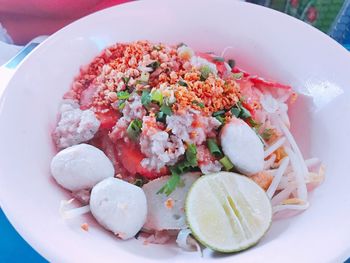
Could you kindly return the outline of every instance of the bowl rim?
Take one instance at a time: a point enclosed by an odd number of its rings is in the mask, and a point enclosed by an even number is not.
[[[124,3],[95,12],[79,19],[62,28],[50,36],[45,40],[36,48],[19,64],[15,73],[10,80],[1,95],[0,102],[0,107],[9,89],[11,88],[13,80],[18,77],[17,71],[20,69],[25,68],[28,62],[32,60],[32,56],[38,52],[38,50],[45,48],[62,36],[67,30],[76,29],[80,26],[83,26],[85,22],[98,18],[111,11],[132,8],[140,8],[147,4],[157,4],[155,5],[163,4],[165,5],[170,2],[175,2],[175,0],[151,0],[147,1],[136,1]],[[24,238],[26,242],[47,259],[54,259],[58,261],[65,261],[67,258],[60,254],[54,249],[32,238],[30,230],[22,228],[21,221],[17,219],[15,210],[6,203],[6,196],[3,196],[0,190],[0,204],[4,213],[18,233]],[[282,19],[288,20],[293,24],[298,25],[307,28],[307,30],[315,32],[324,38],[328,38],[328,43],[333,46],[331,48],[336,50],[342,53],[350,59],[350,54],[344,47],[324,33],[305,23],[295,18],[275,10],[249,3],[237,1],[231,4],[238,5],[247,6],[247,8],[252,8],[259,9],[261,14],[266,15],[272,14],[277,20]],[[222,2],[229,2],[225,0],[219,0],[218,5]],[[186,3],[186,0],[182,0],[180,1]],[[148,262],[148,260],[143,260],[143,262]],[[198,2],[202,2],[199,0],[194,0]],[[341,255],[341,257],[345,256],[347,255]]]

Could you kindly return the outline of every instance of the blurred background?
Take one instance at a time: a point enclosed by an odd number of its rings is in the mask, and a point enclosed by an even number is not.
[[[317,28],[330,36],[349,49],[350,47],[350,0],[251,0],[246,2],[249,2],[265,6],[285,13],[301,20]]]

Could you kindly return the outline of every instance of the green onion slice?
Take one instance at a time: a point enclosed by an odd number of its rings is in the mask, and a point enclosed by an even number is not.
[[[207,65],[203,65],[200,69],[201,74],[200,77],[201,80],[204,81],[209,77],[209,73],[211,73],[211,70],[209,66]]]
[[[117,92],[117,95],[118,99],[122,100],[126,100],[129,99],[130,95],[131,94],[127,91],[121,91]]]
[[[160,109],[160,111],[169,116],[173,115],[172,114],[172,110],[171,107],[165,104],[163,104]]]
[[[127,134],[130,139],[134,140],[138,139],[139,136],[141,132],[142,125],[142,121],[138,119],[134,119],[129,125],[127,129]]]
[[[197,159],[197,150],[195,144],[189,144],[187,148],[185,154],[186,159],[182,161],[171,167],[170,166],[171,176],[167,182],[157,193],[158,194],[163,193],[167,195],[170,195],[180,183],[180,175],[181,175],[192,168],[196,168],[198,164]]]
[[[225,156],[219,160],[222,165],[223,165],[225,170],[228,171],[232,169],[233,167],[234,169],[234,166],[230,160],[227,156]]]
[[[213,156],[217,157],[221,157],[222,155],[222,153],[215,139],[208,139],[207,141],[207,145],[210,152]]]
[[[163,95],[159,90],[155,90],[153,91],[152,91],[150,95],[151,97],[151,101],[160,104],[158,105],[162,105],[163,101]]]
[[[143,90],[142,93],[141,97],[141,101],[142,105],[147,106],[149,105],[151,101],[150,92],[147,90]]]

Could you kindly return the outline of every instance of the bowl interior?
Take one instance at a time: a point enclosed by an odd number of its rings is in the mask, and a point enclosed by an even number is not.
[[[204,260],[212,258],[228,261],[234,259],[251,262],[263,254],[273,262],[279,262],[282,254],[285,261],[304,261],[321,259],[325,262],[340,261],[350,254],[350,229],[348,225],[350,197],[347,193],[350,178],[347,174],[349,166],[346,157],[350,144],[348,137],[350,126],[343,116],[350,112],[349,81],[350,56],[344,49],[325,35],[305,24],[287,16],[258,6],[232,1],[160,1],[156,0],[126,4],[91,15],[74,23],[55,34],[46,41],[23,62],[5,91],[0,104],[0,194],[1,206],[15,227],[31,245],[51,261],[71,262],[92,261],[108,262],[117,258],[143,262],[163,260],[171,258],[178,261],[199,259],[197,254],[184,252],[173,245],[144,245],[138,240],[120,241],[97,225],[90,215],[68,221],[61,219],[58,210],[60,201],[69,199],[69,193],[61,189],[50,177],[49,166],[54,150],[50,135],[56,121],[57,111],[62,95],[69,87],[80,66],[86,64],[104,48],[116,42],[124,42],[142,39],[172,43],[184,42],[200,51],[213,51],[219,54],[228,46],[232,47],[226,53],[225,58],[234,58],[239,66],[249,72],[291,85],[303,95],[291,110],[292,130],[306,157],[316,156],[322,159],[327,167],[326,182],[310,196],[311,207],[299,216],[274,222],[266,237],[255,247],[242,253],[222,256],[206,250]],[[88,232],[82,231],[80,225],[86,221],[91,225]]]

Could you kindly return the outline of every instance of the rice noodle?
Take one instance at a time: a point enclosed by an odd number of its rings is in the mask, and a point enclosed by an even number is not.
[[[294,152],[288,147],[284,147],[285,152],[286,152],[290,159],[293,170],[295,173],[295,177],[297,184],[297,196],[301,199],[305,201],[307,200],[307,190],[305,180],[305,176],[304,176],[300,162]]]
[[[266,192],[269,198],[273,198],[272,197],[274,194],[285,171],[288,165],[290,160],[289,157],[284,157],[286,158],[283,158],[279,167],[276,172],[275,171],[274,177],[269,187]]]
[[[73,198],[69,200],[62,200],[60,204],[59,212],[62,218],[64,219],[68,219],[76,217],[84,214],[90,212],[90,208],[89,205],[84,206],[77,208],[69,208],[70,204],[76,199]]]
[[[179,231],[176,241],[176,242],[180,248],[181,248],[188,251],[195,251],[199,252],[203,257],[201,248],[197,241],[191,236],[191,232],[192,233],[190,229],[186,228]]]
[[[267,148],[264,152],[264,158],[268,157],[270,155],[274,152],[280,147],[283,145],[286,140],[286,138],[284,137],[282,137],[279,139]]]
[[[289,210],[305,210],[309,207],[309,203],[307,202],[303,203],[305,204],[300,204],[282,205],[278,205],[273,207],[273,213],[282,212],[280,211]]]

